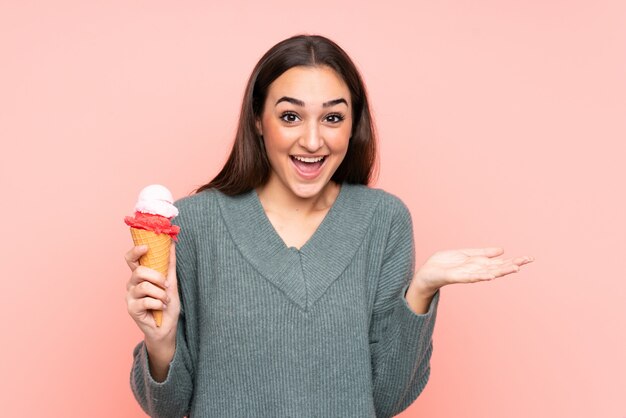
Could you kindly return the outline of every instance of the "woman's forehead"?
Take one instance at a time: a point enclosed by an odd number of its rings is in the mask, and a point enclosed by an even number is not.
[[[325,103],[338,99],[343,98],[349,106],[350,100],[350,92],[346,84],[338,73],[328,67],[307,67],[300,66],[293,67],[283,73],[270,85],[267,97],[273,107],[283,97],[293,98],[301,102],[306,106],[321,106]]]

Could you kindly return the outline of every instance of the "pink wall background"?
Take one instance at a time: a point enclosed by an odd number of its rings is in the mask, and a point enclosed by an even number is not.
[[[569,417],[626,417],[626,289],[624,264],[626,249],[625,148],[626,132],[626,4],[622,1],[538,1],[452,0],[363,4],[359,1],[300,3],[113,1],[104,3],[58,0],[54,2],[13,1],[0,3],[0,181],[3,219],[0,368],[0,403],[3,416],[98,417],[143,417],[128,384],[132,349],[142,336],[125,310],[125,284],[130,274],[122,256],[132,244],[123,216],[131,213],[137,192],[148,183],[164,183],[180,198],[215,175],[230,148],[244,86],[255,61],[276,42],[297,33],[321,33],[337,41],[356,61],[368,85],[381,140],[381,175],[376,185],[400,196],[413,212],[418,264],[439,249],[501,245],[507,256],[530,254],[537,259],[519,273],[492,282],[443,288],[434,341],[431,381],[420,398],[400,417]]]

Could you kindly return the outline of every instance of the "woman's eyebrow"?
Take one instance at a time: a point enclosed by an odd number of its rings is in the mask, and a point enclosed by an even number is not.
[[[303,107],[306,105],[303,101],[291,97],[283,96],[276,102],[275,106],[284,101],[291,103],[298,106]],[[347,107],[348,106],[347,101],[343,98],[339,98],[337,99],[331,100],[324,103],[322,105],[324,108],[333,106],[340,103],[344,103]]]

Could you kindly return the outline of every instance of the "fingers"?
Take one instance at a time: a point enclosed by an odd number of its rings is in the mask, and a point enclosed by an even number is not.
[[[131,299],[138,300],[147,299],[160,300],[160,305],[156,307],[151,307],[147,309],[164,309],[163,305],[167,305],[170,301],[170,299],[166,291],[160,287],[150,282],[146,281],[145,280],[135,286],[132,286],[128,293]]]
[[[125,255],[125,259],[132,272],[139,266],[139,258],[143,255],[148,251],[148,248],[145,244],[140,246],[135,246],[130,249]]]
[[[164,288],[169,287],[169,282],[166,283],[166,277],[159,272],[153,269],[140,265],[133,271],[129,280],[127,283],[127,289],[137,285],[144,281],[147,281],[159,287]]]
[[[504,275],[514,272],[515,271],[508,271],[511,269],[495,269],[490,269],[472,273],[467,273],[462,275],[458,282],[461,283],[473,283],[483,281],[488,281],[493,280]]]
[[[166,305],[159,299],[146,297],[141,299],[129,299],[127,303],[127,309],[129,314],[134,318],[139,318],[144,317],[152,310],[162,310],[166,309]]]
[[[530,256],[523,256],[510,259],[504,260],[495,267],[495,266],[490,269],[489,274],[493,275],[493,279],[494,278],[502,276],[513,273],[516,273],[520,271],[522,265],[527,264],[535,260]]]
[[[150,267],[140,264],[139,259],[148,251],[147,246],[136,246],[130,249],[125,255],[125,259],[132,272],[127,282],[126,301],[128,312],[146,336],[161,336],[169,334],[175,328],[180,311],[180,302],[177,290],[175,245],[171,243],[169,265],[166,275]],[[153,315],[153,311],[162,311],[162,321],[161,326],[157,327]]]
[[[518,265],[521,265],[529,263],[534,261],[535,260],[534,257],[530,256],[521,256],[523,257],[519,257],[515,258],[513,262]]]
[[[500,259],[502,260],[496,259],[490,260],[491,265],[506,266],[516,266],[520,267],[525,264],[527,264],[535,260],[534,258],[529,256],[518,257],[505,259]]]
[[[466,266],[466,271],[460,271],[454,278],[460,282],[474,283],[472,282],[485,281],[492,280],[510,274],[519,272],[524,264],[534,261],[534,258],[529,256],[520,257],[505,259],[486,259],[475,258],[473,263]]]
[[[150,313],[151,310],[166,310],[171,301],[175,307],[176,303],[172,302],[166,290],[149,281],[145,280],[137,284],[129,286],[128,290],[126,294],[127,309],[129,313],[141,327],[149,323],[151,328],[154,325]],[[135,273],[147,270],[155,273],[160,274],[156,271],[140,266],[132,273],[135,275]]]
[[[509,274],[513,273],[517,273],[520,269],[520,267],[514,264],[509,264],[511,265],[506,265],[492,271],[491,273],[496,277],[500,277]]]
[[[129,297],[127,301],[128,312],[135,316],[139,314],[144,311],[153,310],[163,310],[167,308],[167,304],[162,301],[161,299],[146,297],[140,299],[136,299]]]

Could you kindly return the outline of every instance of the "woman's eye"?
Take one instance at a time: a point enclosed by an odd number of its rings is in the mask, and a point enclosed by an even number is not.
[[[284,121],[289,123],[293,123],[297,121],[298,117],[296,114],[290,112],[286,112],[281,115],[280,119]]]
[[[280,119],[288,123],[295,123],[300,119],[298,115],[292,112],[284,112],[280,117]],[[337,113],[335,114],[331,114],[326,117],[327,121],[333,124],[337,124],[345,119],[344,115]]]
[[[327,118],[331,123],[338,123],[344,120],[344,116],[341,114],[330,114],[332,115],[328,115]]]

